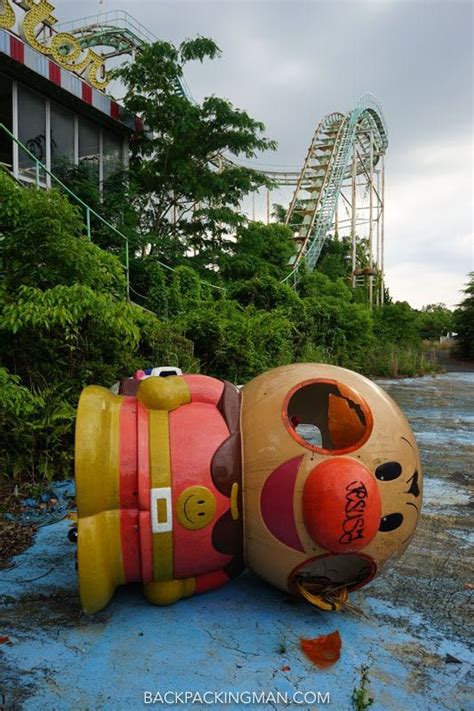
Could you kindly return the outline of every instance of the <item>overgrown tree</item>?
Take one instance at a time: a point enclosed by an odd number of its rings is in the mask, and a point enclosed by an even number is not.
[[[465,297],[454,314],[454,324],[457,335],[457,342],[460,354],[465,357],[474,358],[474,272],[470,272],[468,276],[468,282],[464,290]]]
[[[191,344],[173,330],[171,326],[126,301],[124,273],[120,261],[86,239],[80,212],[59,192],[21,188],[6,175],[0,172],[0,261],[4,278],[0,290],[0,472],[39,479],[71,475],[74,416],[78,398],[82,388],[92,382],[107,386],[140,367],[149,367],[161,362],[178,363],[187,369],[194,366]]]
[[[161,41],[144,47],[133,62],[115,72],[126,87],[125,107],[143,119],[143,130],[136,132],[131,145],[130,177],[135,200],[143,246],[149,256],[157,256],[172,265],[189,261],[202,271],[215,264],[221,252],[228,247],[226,239],[243,220],[238,208],[243,196],[269,182],[262,173],[236,165],[223,156],[253,158],[257,152],[276,148],[276,143],[263,136],[264,125],[225,100],[211,95],[200,103],[192,101],[175,89],[182,76],[185,63],[194,60],[214,59],[220,55],[219,47],[210,39],[200,37],[183,42],[179,47]]]
[[[424,339],[431,340],[439,340],[440,336],[445,336],[454,329],[453,312],[442,302],[437,304],[431,304],[423,307],[419,313],[417,319],[420,336]]]
[[[234,240],[228,247],[226,252],[219,259],[220,271],[224,280],[234,282],[240,280],[246,280],[256,277],[270,276],[276,279],[282,279],[289,271],[288,263],[295,250],[291,231],[285,226],[273,223],[266,225],[254,222],[238,229]]]

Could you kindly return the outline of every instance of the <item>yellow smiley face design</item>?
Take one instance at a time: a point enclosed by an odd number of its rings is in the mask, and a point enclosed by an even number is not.
[[[176,507],[178,520],[182,526],[188,529],[195,530],[203,528],[214,519],[216,508],[216,500],[214,494],[207,488],[203,486],[192,486],[185,489],[179,496]]]

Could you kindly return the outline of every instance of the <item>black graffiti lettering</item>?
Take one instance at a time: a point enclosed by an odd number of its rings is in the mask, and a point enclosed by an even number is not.
[[[345,533],[340,537],[339,542],[342,544],[348,544],[354,542],[355,540],[359,540],[363,539],[364,535],[364,529],[360,529],[354,533]]]
[[[358,517],[354,519],[346,519],[343,525],[343,529],[345,533],[351,533],[356,530],[364,528],[364,522],[362,517]]]
[[[346,486],[346,491],[350,492],[350,494],[355,496],[360,499],[365,499],[368,494],[367,490],[364,484],[360,482],[354,481]],[[358,486],[353,486],[358,484]]]
[[[365,485],[361,482],[355,480],[346,485],[345,518],[343,524],[343,533],[339,539],[339,543],[344,544],[348,544],[364,538],[365,530],[365,526],[364,515],[367,503],[368,493]]]
[[[362,512],[365,510],[366,504],[365,500],[357,500],[359,501],[352,502],[347,505],[346,506],[345,510],[347,515],[349,515],[354,512]]]

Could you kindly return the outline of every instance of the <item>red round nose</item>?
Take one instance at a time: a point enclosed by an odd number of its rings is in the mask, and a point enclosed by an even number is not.
[[[313,540],[320,546],[333,553],[353,552],[364,548],[375,536],[379,528],[381,517],[381,500],[376,480],[362,464],[350,458],[337,457],[323,462],[314,468],[306,480],[303,491],[303,516],[305,525]]]

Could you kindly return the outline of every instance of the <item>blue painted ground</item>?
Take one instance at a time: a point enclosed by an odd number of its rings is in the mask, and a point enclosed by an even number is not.
[[[11,628],[2,628],[11,637],[12,645],[3,645],[7,694],[12,708],[33,709],[144,709],[143,691],[258,691],[287,693],[289,699],[295,691],[330,693],[330,709],[351,709],[351,694],[360,682],[360,665],[368,663],[375,711],[394,709],[469,709],[466,672],[473,659],[465,644],[446,639],[423,616],[360,592],[354,599],[368,615],[368,619],[351,615],[318,613],[303,602],[293,602],[249,573],[220,591],[196,597],[168,608],[155,608],[146,603],[138,586],[120,590],[106,611],[90,619],[78,612],[73,547],[66,538],[68,523],[64,522],[40,529],[34,546],[16,559],[17,566],[2,573],[2,590],[7,614],[10,609]],[[342,657],[336,665],[327,671],[317,671],[299,650],[299,637],[315,637],[338,629],[342,638]],[[446,652],[456,657],[461,663],[445,663]],[[309,703],[300,708],[314,708],[317,704]]]
[[[33,546],[14,560],[16,566],[0,573],[1,610],[0,635],[10,635],[11,644],[2,644],[1,692],[5,709],[43,710],[144,709],[144,692],[263,692],[274,695],[310,692],[307,702],[291,708],[327,708],[344,711],[352,709],[352,691],[360,686],[361,666],[367,664],[374,711],[426,711],[474,709],[469,692],[469,671],[474,658],[468,649],[467,606],[472,592],[466,589],[466,514],[465,487],[458,472],[460,452],[453,470],[446,463],[429,474],[423,521],[418,536],[396,568],[351,598],[367,617],[344,613],[319,613],[303,601],[293,601],[248,573],[221,590],[186,600],[167,608],[154,608],[143,599],[139,585],[119,590],[108,608],[91,619],[79,613],[73,545],[66,539],[69,522],[64,521],[39,529]],[[315,668],[299,650],[300,637],[316,637],[338,629],[342,639],[342,656],[337,664],[324,672]],[[246,697],[232,708],[285,708],[285,703],[245,704]],[[316,704],[312,691],[330,695],[330,704]],[[440,512],[440,487],[451,491]],[[434,455],[431,443],[424,453],[427,460]],[[453,383],[446,383],[453,398]],[[192,708],[206,708],[198,701]],[[416,408],[421,418],[423,407]],[[408,386],[394,384],[394,389]]]

